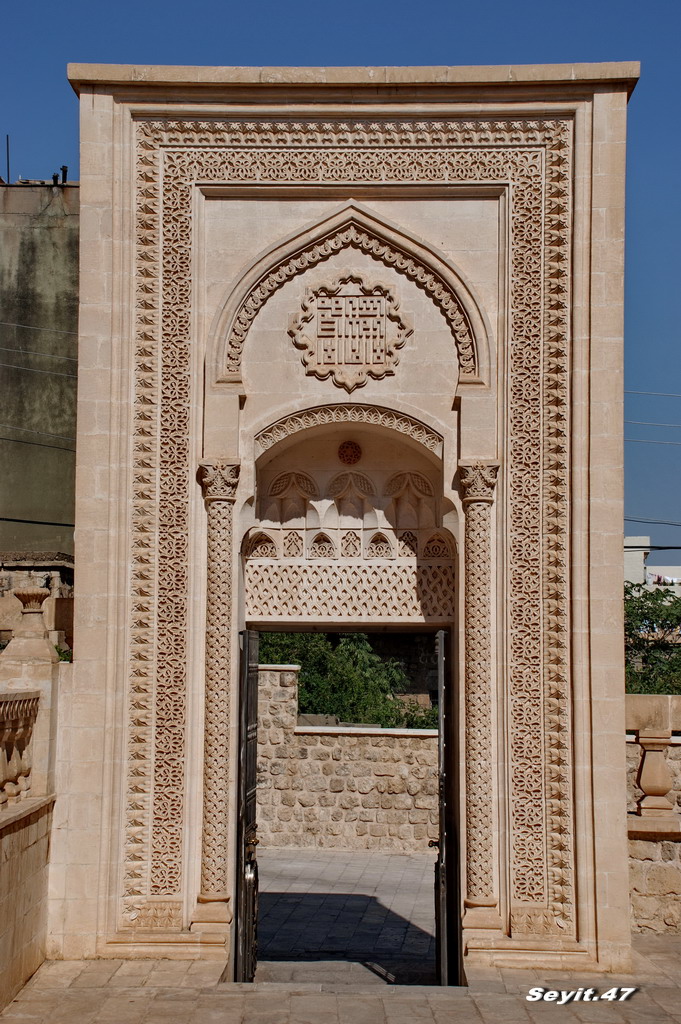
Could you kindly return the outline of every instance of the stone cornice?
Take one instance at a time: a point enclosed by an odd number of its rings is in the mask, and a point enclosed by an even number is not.
[[[289,89],[293,86],[318,88],[325,86],[403,87],[408,91],[419,85],[429,87],[481,85],[501,86],[507,89],[531,85],[541,87],[545,93],[547,84],[626,83],[629,91],[633,90],[640,74],[640,62],[617,62],[531,65],[398,67],[241,67],[90,64],[73,63],[68,65],[67,75],[77,94],[85,86],[145,86],[151,89],[176,85],[181,86],[184,94],[201,87],[269,86]]]

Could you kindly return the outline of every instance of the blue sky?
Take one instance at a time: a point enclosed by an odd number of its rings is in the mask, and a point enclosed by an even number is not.
[[[681,115],[679,77],[681,66],[681,3],[677,0],[574,0],[570,2],[439,0],[420,3],[401,0],[299,0],[247,2],[208,0],[191,5],[185,1],[73,0],[65,5],[37,0],[21,6],[16,0],[2,11],[0,175],[5,176],[4,135],[11,134],[11,176],[47,178],[64,163],[78,176],[78,107],[65,75],[67,62],[235,65],[397,65],[547,63],[641,60],[643,74],[629,106],[625,384],[628,390],[681,395],[677,296],[681,293]],[[664,444],[626,443],[626,515],[681,522],[681,427],[656,427],[649,423],[681,424],[681,397],[626,394],[625,437],[668,442]],[[650,534],[655,544],[681,544],[681,527],[627,523],[627,533]],[[681,564],[681,550],[651,555],[651,564]]]

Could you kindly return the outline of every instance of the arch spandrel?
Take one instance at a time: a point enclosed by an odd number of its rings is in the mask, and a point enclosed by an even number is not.
[[[215,318],[210,336],[208,365],[211,382],[215,384],[241,384],[243,354],[253,322],[265,304],[286,282],[342,252],[353,249],[362,252],[408,279],[429,296],[447,324],[458,357],[460,384],[487,384],[489,373],[489,337],[483,316],[471,290],[449,260],[426,242],[351,200],[339,209],[271,247],[250,263],[239,280],[230,290]]]

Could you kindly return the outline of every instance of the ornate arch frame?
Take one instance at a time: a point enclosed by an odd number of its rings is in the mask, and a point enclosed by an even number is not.
[[[504,464],[507,559],[512,575],[506,611],[506,681],[503,696],[508,726],[508,932],[514,941],[549,935],[555,949],[577,941],[568,602],[570,225],[572,194],[572,116],[442,117],[425,121],[403,114],[398,125],[383,118],[352,122],[275,116],[261,122],[200,116],[177,121],[140,112],[136,117],[135,304],[133,462],[129,526],[131,563],[125,767],[119,927],[126,931],[179,930],[183,924],[185,787],[187,731],[187,635],[189,510],[196,469],[189,444],[192,389],[191,334],[192,197],[197,186],[257,184],[434,185],[445,188],[492,186],[505,190],[509,205],[509,333],[505,403],[512,441]],[[212,503],[233,501],[239,474],[227,472],[236,460],[207,468]],[[231,513],[218,519],[222,537],[231,536]],[[213,333],[226,338],[231,305]]]
[[[231,285],[211,327],[207,365],[213,381],[218,384],[241,382],[242,354],[252,322],[268,299],[287,281],[348,248],[353,248],[365,253],[404,276],[426,292],[440,311],[452,334],[458,357],[461,384],[480,384],[489,381],[489,339],[484,317],[470,287],[448,259],[430,245],[352,200],[332,212],[271,246],[248,265],[236,283]]]

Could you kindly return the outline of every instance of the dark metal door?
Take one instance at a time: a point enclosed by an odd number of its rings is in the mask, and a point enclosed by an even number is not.
[[[239,750],[237,861],[235,982],[252,982],[255,974],[257,958],[258,871],[256,857],[257,836],[256,831],[257,740],[258,692],[258,657],[259,637],[257,632],[246,630],[241,633],[240,685],[239,702],[240,711]]]
[[[438,981],[442,985],[457,985],[462,983],[461,956],[461,920],[459,902],[458,850],[455,805],[452,798],[455,788],[452,783],[454,778],[453,714],[454,704],[451,685],[447,685],[449,672],[450,636],[446,630],[439,630],[436,635],[436,648],[438,671],[438,774],[439,796],[439,837],[437,843],[438,854],[435,866],[435,908]]]

